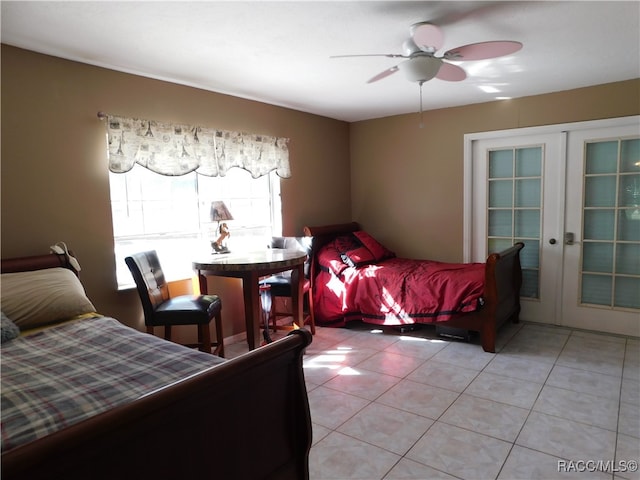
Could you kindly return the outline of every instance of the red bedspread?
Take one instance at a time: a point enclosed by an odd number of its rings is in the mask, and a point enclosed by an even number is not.
[[[385,325],[396,325],[416,323],[429,323],[447,320],[457,313],[473,311],[480,307],[483,290],[485,265],[481,263],[455,264],[432,261],[396,258],[387,258],[376,263],[345,268],[340,272],[322,266],[315,280],[314,307],[317,322],[327,325],[342,326],[349,320],[362,320],[369,323]]]

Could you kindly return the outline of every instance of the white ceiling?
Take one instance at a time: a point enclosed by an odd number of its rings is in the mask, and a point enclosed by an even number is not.
[[[379,53],[402,53],[401,44],[409,35],[409,26],[427,20],[442,27],[446,40],[438,55],[456,46],[491,40],[515,40],[524,43],[523,49],[513,55],[485,61],[459,63],[469,74],[463,82],[429,81],[423,85],[424,110],[491,101],[498,97],[520,97],[640,77],[640,2],[577,2],[355,1],[299,1],[277,2],[262,1],[138,2],[1,1],[2,43],[72,60],[277,105],[347,121],[354,121],[419,111],[419,85],[406,80],[402,71],[370,85],[366,80],[403,60],[383,57],[329,58],[333,55]],[[494,87],[498,92],[486,93],[480,87]]]

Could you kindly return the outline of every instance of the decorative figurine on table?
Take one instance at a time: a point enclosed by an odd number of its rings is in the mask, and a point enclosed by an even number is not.
[[[210,214],[212,222],[218,222],[217,233],[219,235],[217,239],[211,242],[211,245],[215,253],[230,253],[230,252],[227,246],[227,238],[231,235],[228,227],[226,221],[233,220],[233,218],[223,201],[212,201]]]
[[[230,235],[230,233],[226,223],[221,223],[219,227],[219,236],[213,243],[212,241],[212,246],[215,252],[220,253],[231,253],[227,246],[227,239]]]

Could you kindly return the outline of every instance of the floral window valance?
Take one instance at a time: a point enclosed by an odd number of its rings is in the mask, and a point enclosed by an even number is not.
[[[225,176],[229,168],[238,167],[249,171],[254,179],[275,170],[278,176],[285,178],[291,177],[288,150],[288,139],[277,137],[228,131],[198,126],[179,124],[166,124],[157,121],[122,117],[102,114],[107,123],[109,168],[113,173],[123,173],[132,169],[135,163],[161,174],[171,176],[179,176],[195,171],[200,174],[208,176]]]

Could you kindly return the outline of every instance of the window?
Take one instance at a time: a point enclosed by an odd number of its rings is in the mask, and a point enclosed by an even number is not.
[[[216,231],[217,223],[210,220],[210,203],[215,200],[224,201],[235,220],[228,222],[231,233],[228,244],[231,251],[242,251],[263,248],[269,243],[270,237],[281,233],[280,178],[273,173],[254,179],[245,169],[231,168],[225,177],[207,177],[194,172],[180,176],[166,176],[157,174],[137,164],[128,173],[110,173],[110,185],[118,289],[134,287],[134,282],[123,258],[132,253],[152,249],[157,250],[167,281],[193,277],[192,261],[198,256],[211,254],[211,242],[217,238]]]

